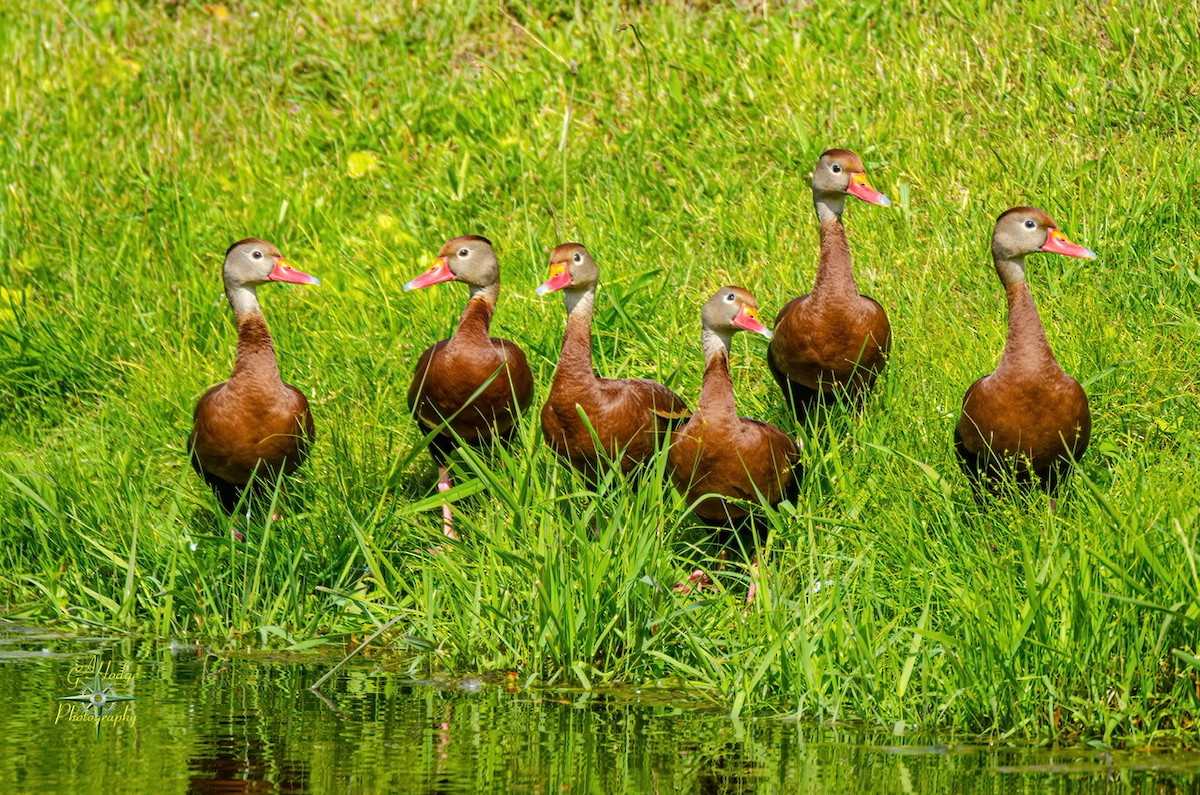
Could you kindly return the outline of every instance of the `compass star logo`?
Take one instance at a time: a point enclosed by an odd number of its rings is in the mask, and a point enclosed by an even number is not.
[[[135,700],[133,696],[116,694],[111,684],[101,677],[100,662],[97,658],[93,679],[83,684],[79,693],[75,695],[60,697],[56,700],[72,702],[96,721],[97,737],[100,732],[100,724],[103,718],[112,713],[118,703]]]

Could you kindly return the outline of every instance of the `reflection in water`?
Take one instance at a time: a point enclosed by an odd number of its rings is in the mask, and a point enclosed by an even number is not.
[[[710,710],[684,707],[682,700],[648,703],[645,694],[602,697],[585,693],[514,692],[506,679],[416,683],[380,669],[351,669],[326,684],[319,696],[306,689],[327,667],[172,655],[156,646],[76,643],[49,637],[49,654],[1,656],[0,697],[5,703],[6,754],[0,755],[0,792],[359,793],[388,792],[462,793],[659,792],[714,793],[785,792],[925,793],[1194,792],[1200,783],[1200,756],[1182,753],[1133,753],[931,744],[856,731],[813,729],[769,719],[734,721]],[[55,698],[67,691],[69,665],[99,650],[106,660],[133,661],[133,719],[106,726],[98,740],[92,725],[55,724]]]
[[[275,793],[288,794],[309,792],[307,766],[303,763],[288,759],[281,742],[274,743],[258,735],[266,721],[250,715],[235,715],[213,721],[207,731],[200,732],[203,739],[195,745],[196,756],[189,760],[188,768],[191,773],[187,792],[203,795],[222,795],[228,793]]]

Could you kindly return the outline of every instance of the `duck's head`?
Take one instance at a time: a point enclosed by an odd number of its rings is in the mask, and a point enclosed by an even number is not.
[[[1018,206],[1008,210],[998,217],[992,237],[992,251],[998,273],[1005,284],[1024,279],[1023,259],[1026,255],[1038,252],[1058,253],[1071,257],[1093,259],[1096,255],[1094,251],[1069,241],[1051,217],[1040,209],[1028,206]]]
[[[235,243],[227,250],[223,267],[223,275],[227,291],[246,287],[253,288],[271,281],[275,281],[309,285],[319,285],[320,281],[315,277],[294,269],[283,257],[277,247],[272,244],[256,238],[248,238]]]
[[[726,286],[721,288],[707,301],[702,310],[702,322],[705,330],[716,333],[726,340],[738,331],[744,330],[761,334],[769,339],[773,338],[773,333],[757,319],[758,304],[754,295],[746,289],[736,286]]]
[[[542,295],[561,290],[582,291],[594,287],[600,277],[598,267],[586,248],[578,243],[565,243],[557,246],[550,255],[548,279],[537,288],[536,293]]]
[[[1069,241],[1049,215],[1040,209],[1027,206],[1019,206],[1008,210],[998,217],[992,238],[992,252],[999,259],[1015,259],[1038,251],[1062,254],[1067,256],[1090,259],[1097,257],[1093,251]]]
[[[871,187],[867,179],[864,166],[859,156],[849,150],[834,148],[822,153],[814,170],[811,185],[816,200],[842,202],[845,195],[851,195],[873,204],[887,206],[891,204],[888,197]]]
[[[449,240],[442,246],[429,270],[405,284],[402,288],[407,291],[453,280],[463,281],[475,289],[486,288],[499,282],[499,271],[498,262],[490,241],[482,236],[466,235]]]

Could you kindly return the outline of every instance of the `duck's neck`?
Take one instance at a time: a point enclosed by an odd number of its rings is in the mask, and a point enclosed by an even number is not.
[[[234,313],[238,334],[238,341],[235,365],[230,380],[239,383],[257,382],[269,387],[276,386],[281,383],[274,349],[267,324],[259,308],[255,285],[233,285],[226,283],[226,294]]]
[[[1037,309],[1024,277],[1022,262],[997,262],[997,269],[1005,284],[1008,307],[1008,326],[1005,348],[996,372],[1041,370],[1047,368],[1060,369],[1048,343]]]
[[[820,259],[814,287],[812,293],[814,297],[853,297],[859,295],[852,271],[851,256],[844,226],[841,219],[846,197],[838,196],[818,196],[813,199],[820,225]]]
[[[466,343],[470,344],[489,343],[490,322],[494,313],[499,291],[498,281],[484,287],[471,287],[469,300],[461,315],[459,324],[451,339],[451,343]]]
[[[281,382],[276,357],[268,327],[264,317],[256,306],[252,311],[235,311],[238,336],[238,341],[235,365],[230,380],[240,383],[249,383],[254,382],[269,387],[278,386]]]
[[[562,349],[554,380],[558,382],[562,378],[570,378],[575,381],[584,378],[595,378],[594,373],[591,346],[591,334],[595,295],[594,285],[582,291],[564,291],[564,298],[568,314]]]
[[[732,382],[728,360],[730,337],[705,328],[703,332],[702,339],[706,362],[702,388],[696,413],[702,415],[706,421],[735,421],[737,417]]]

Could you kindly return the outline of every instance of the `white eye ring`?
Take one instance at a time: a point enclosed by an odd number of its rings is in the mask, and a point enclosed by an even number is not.
[[[464,258],[468,256],[469,252],[468,248],[462,248],[458,253],[459,258]]]
[[[731,292],[727,294],[725,298],[726,302],[728,302],[732,303],[735,299],[736,298],[735,294]]]
[[[835,173],[841,173],[842,167],[837,163],[832,163],[831,170]]]
[[[580,263],[582,261],[582,257],[581,253],[576,252],[574,256],[574,260],[576,263]]]
[[[1036,225],[1035,221],[1031,219],[1027,219],[1024,223],[1024,226],[1029,229],[1033,229]]]
[[[252,256],[254,259],[259,260],[263,258],[262,252],[258,250],[253,250]]]

